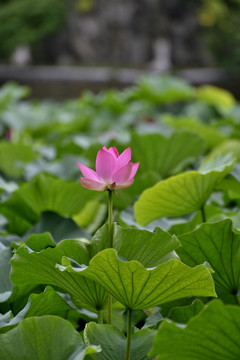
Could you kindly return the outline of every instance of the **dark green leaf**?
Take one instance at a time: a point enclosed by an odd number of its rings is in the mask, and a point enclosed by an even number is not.
[[[90,354],[100,351],[100,347],[92,346],[85,346],[80,336],[68,321],[54,316],[47,315],[42,317],[33,317],[22,320],[20,324],[15,328],[4,334],[0,334],[0,360],[31,360],[35,359],[44,360],[83,360],[86,354]]]
[[[150,351],[149,356],[159,356],[159,360],[170,360],[174,359],[181,360],[238,360],[240,353],[240,330],[239,326],[240,320],[240,308],[236,306],[224,305],[218,300],[212,302],[200,313],[195,317],[191,319],[185,328],[180,327],[173,323],[166,321],[162,323],[154,340],[153,349]]]
[[[236,294],[239,289],[240,291],[240,236],[239,232],[232,229],[232,224],[231,220],[227,219],[216,223],[209,223],[203,224],[196,230],[179,236],[182,247],[176,250],[177,252],[183,262],[190,266],[194,266],[205,262],[209,263],[214,271],[213,276],[215,282],[217,294],[220,296],[228,294]]]
[[[100,325],[92,322],[92,323],[87,324],[84,333],[85,342],[88,344],[101,345],[102,350],[101,353],[94,355],[97,360],[125,360],[125,355],[127,339],[124,335],[117,327],[109,325]],[[148,360],[149,358],[147,354],[151,348],[154,336],[156,332],[153,330],[146,329],[135,332],[132,337],[131,352],[130,356],[131,360]]]

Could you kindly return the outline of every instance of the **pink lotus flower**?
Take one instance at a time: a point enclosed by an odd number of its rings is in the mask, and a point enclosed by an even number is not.
[[[108,149],[104,146],[97,154],[96,163],[96,172],[82,164],[78,163],[78,165],[84,177],[80,177],[81,185],[88,189],[95,190],[99,192],[103,192],[107,190],[124,189],[130,187],[133,182],[136,173],[139,165],[139,163],[131,163],[131,149],[130,147],[123,151],[120,156],[115,146]]]

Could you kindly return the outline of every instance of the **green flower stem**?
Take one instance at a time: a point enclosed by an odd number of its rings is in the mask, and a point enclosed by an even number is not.
[[[98,316],[98,324],[103,324],[102,310],[98,310],[97,312]]]
[[[202,220],[203,223],[207,222],[206,221],[206,217],[204,207],[204,205],[203,205],[200,210],[201,210]]]
[[[112,218],[113,208],[112,191],[110,190],[108,190],[109,195],[108,200],[108,221],[109,237],[109,248],[112,248],[113,246],[113,242],[112,225]]]
[[[109,248],[112,248],[113,246],[113,237],[112,220],[113,206],[112,193],[114,193],[110,190],[108,190],[109,195],[108,200],[108,220],[109,244]],[[108,297],[108,324],[111,324],[112,322],[112,296],[109,292]]]
[[[109,292],[108,297],[108,324],[112,325],[110,324],[112,324],[112,296]]]
[[[240,305],[240,296],[238,296],[238,294],[235,295],[236,303],[239,307]]]
[[[125,360],[130,360],[131,343],[132,337],[132,311],[133,310],[129,309],[127,311],[127,340],[126,351]]]

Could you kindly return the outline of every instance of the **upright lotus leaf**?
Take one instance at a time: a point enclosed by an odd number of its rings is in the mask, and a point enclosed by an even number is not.
[[[209,271],[204,265],[200,265],[192,269],[176,259],[163,263],[152,269],[146,269],[143,265],[136,261],[132,261],[128,262],[119,260],[115,249],[106,249],[97,254],[90,262],[88,268],[77,268],[69,266],[66,267],[60,266],[63,272],[68,272],[76,274],[80,277],[85,276],[95,281],[103,287],[128,309],[137,310],[153,307],[166,302],[180,298],[191,296],[215,296],[214,285],[212,278]]]
[[[160,134],[154,134],[138,135],[137,133],[133,133],[131,143],[134,150],[133,153],[133,161],[140,161],[139,173],[145,173],[149,171],[154,171],[158,174],[159,178],[165,178],[174,173],[180,170],[185,166],[193,162],[199,155],[203,153],[206,147],[203,138],[196,134],[193,134],[189,132],[175,132],[170,137],[166,137]]]
[[[114,226],[113,246],[117,251],[119,255],[129,260],[136,260],[146,267],[151,267],[156,266],[163,262],[168,260],[172,256],[171,252],[180,246],[180,243],[176,236],[168,233],[157,227],[155,228],[155,232],[151,232],[146,230],[142,230],[129,227],[123,228],[115,223]],[[90,248],[91,258],[97,254],[98,252],[108,248],[108,224],[104,224],[94,235],[90,244]]]
[[[160,327],[154,340],[154,345],[148,356],[154,356],[158,355],[158,360],[173,360],[171,359],[184,360],[238,360],[240,353],[240,330],[239,326],[240,320],[240,307],[229,305],[223,305],[218,299],[210,303],[206,308],[195,317],[190,320],[185,328],[177,324],[171,323],[165,320]]]
[[[12,253],[11,249],[0,242],[0,302],[3,302],[8,299],[11,294],[11,293],[13,286],[10,280],[10,269],[9,260],[11,259]]]
[[[0,334],[0,360],[31,360],[35,359],[44,360],[83,360],[87,354],[95,353],[100,351],[100,346],[85,346],[80,335],[69,322],[61,318],[54,316],[47,315],[40,317],[32,317],[22,320],[17,327],[4,334]]]
[[[27,223],[29,228],[38,221],[41,213],[45,211],[52,211],[62,216],[70,217],[79,212],[84,205],[90,200],[98,197],[97,193],[88,191],[81,187],[80,183],[69,181],[67,181],[43,174],[39,174],[28,183],[23,185],[20,189],[16,190],[8,200],[0,206],[0,210],[9,220],[9,222],[14,222],[16,218],[18,218]]]
[[[36,155],[33,150],[32,146],[19,143],[19,144],[10,143],[10,142],[6,143],[2,142],[0,145],[0,170],[3,172],[7,175],[11,176],[16,177],[22,174],[23,172],[24,164],[33,160],[36,156]]]
[[[107,292],[101,287],[93,281],[84,277],[80,277],[76,274],[64,273],[60,272],[56,266],[57,263],[61,263],[63,256],[67,256],[76,262],[87,265],[89,263],[88,240],[79,240],[63,240],[54,248],[48,248],[39,252],[32,252],[25,244],[19,247],[10,262],[12,266],[11,277],[12,282],[16,285],[41,284],[47,284],[59,287],[67,292],[79,303],[87,304],[89,306],[95,309],[102,309],[107,301]]]
[[[115,244],[115,248],[120,256],[124,257],[128,260],[136,260],[140,262],[144,267],[153,267],[158,265],[169,259],[174,256],[170,253],[181,245],[178,240],[175,235],[171,235],[168,233],[157,227],[156,227],[154,233],[146,230],[141,230],[129,227],[125,228],[118,227],[118,230],[115,236],[114,240]]]
[[[145,225],[150,222],[160,217],[167,216],[179,216],[194,212],[202,208],[212,192],[224,177],[230,172],[233,167],[233,160],[231,154],[218,157],[205,164],[197,171],[189,171],[169,178],[156,184],[152,187],[144,191],[134,206],[136,219],[141,225]]]
[[[226,219],[216,223],[210,223],[202,224],[197,230],[178,236],[182,246],[176,250],[182,261],[190,266],[195,266],[204,262],[208,262],[214,271],[213,276],[215,283],[216,291],[219,296],[230,294],[236,295],[240,288],[240,233],[237,231],[232,229],[232,220]]]
[[[91,322],[86,325],[84,332],[84,339],[86,344],[100,345],[103,350],[99,353],[93,356],[98,360],[125,360],[125,355],[127,339],[120,329],[114,326],[110,325],[101,325]],[[156,331],[149,329],[143,329],[145,330],[140,330],[134,333],[132,337],[131,350],[130,356],[131,360],[147,360],[152,359],[147,356],[147,353],[150,351]]]

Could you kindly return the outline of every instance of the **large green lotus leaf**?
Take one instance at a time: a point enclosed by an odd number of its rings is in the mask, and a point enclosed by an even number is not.
[[[31,146],[29,145],[22,144],[6,143],[1,143],[0,146],[0,170],[6,174],[6,175],[13,176],[13,177],[21,175],[23,172],[23,168],[25,163],[32,161],[36,156]]]
[[[136,219],[139,224],[144,225],[160,217],[167,216],[179,216],[194,212],[202,208],[212,192],[217,185],[231,170],[233,166],[232,156],[224,155],[205,163],[198,171],[189,171],[169,178],[156,184],[152,187],[144,191],[134,206]]]
[[[84,205],[89,201],[99,196],[97,192],[89,191],[81,186],[80,182],[67,181],[50,176],[51,175],[40,174],[12,194],[12,196],[4,203],[2,205],[0,209],[3,214],[11,221],[15,221],[15,218],[19,218],[28,223],[30,228],[32,223],[36,223],[38,220],[41,213],[45,211],[52,211],[57,213],[62,216],[69,217],[79,212]]]
[[[200,265],[193,269],[176,259],[163,263],[152,269],[146,269],[143,265],[136,261],[127,262],[118,259],[116,249],[106,249],[97,254],[90,262],[88,268],[78,268],[59,266],[62,271],[76,274],[80,277],[85,276],[97,282],[116,298],[116,299],[126,307],[135,310],[143,309],[156,306],[172,300],[189,296],[215,296],[214,285],[212,278],[209,271],[204,265]]]
[[[11,294],[11,293],[13,286],[11,282],[9,277],[10,273],[10,269],[9,260],[11,259],[12,253],[11,249],[0,242],[0,302],[3,302],[8,299]]]
[[[187,117],[177,116],[166,114],[168,115],[161,116],[161,121],[163,121],[168,125],[175,128],[180,130],[180,129],[191,132],[195,134],[201,135],[203,137],[209,148],[213,148],[217,146],[226,140],[227,140],[227,136],[222,133],[220,133],[217,128],[216,130],[214,127],[208,125],[193,117]]]
[[[136,260],[146,267],[154,267],[167,260],[172,256],[171,252],[180,246],[179,240],[175,236],[168,233],[159,228],[155,228],[155,232],[151,232],[146,230],[142,230],[129,227],[123,228],[115,224],[114,225],[113,247],[117,250],[119,255],[129,260]],[[91,258],[99,252],[107,248],[108,248],[108,224],[104,224],[95,234],[90,244],[90,248]]]
[[[196,230],[179,236],[182,247],[176,250],[182,261],[190,266],[195,266],[204,262],[208,262],[214,271],[213,276],[215,282],[217,294],[220,296],[226,294],[236,294],[240,288],[240,233],[232,229],[232,221],[228,219],[215,223],[209,223],[203,224]]]
[[[101,287],[93,281],[84,277],[80,277],[76,274],[71,274],[67,272],[63,273],[56,268],[56,264],[61,262],[64,255],[79,263],[88,265],[89,261],[88,242],[79,240],[63,240],[54,248],[48,248],[37,253],[32,251],[24,245],[20,246],[14,255],[10,262],[12,267],[11,276],[12,282],[16,285],[41,284],[47,284],[59,287],[69,293],[75,300],[75,297],[78,302],[86,304],[94,308],[94,309],[103,308],[107,300],[107,292]]]
[[[54,316],[47,315],[40,317],[32,317],[22,320],[20,324],[15,328],[4,334],[0,334],[0,360],[31,360],[35,359],[44,360],[83,360],[87,354],[91,354],[100,351],[100,347],[98,346],[84,345],[80,335],[69,322],[61,318]]]
[[[195,317],[191,319],[185,328],[169,322],[165,320],[160,327],[154,341],[153,349],[150,351],[149,356],[154,356],[159,355],[158,360],[173,360],[171,359],[183,360],[239,360],[240,350],[240,330],[239,326],[240,320],[240,307],[229,305],[223,305],[218,299],[210,303],[204,310]]]
[[[87,324],[84,333],[84,339],[86,344],[101,345],[102,351],[94,356],[97,360],[124,360],[125,358],[126,346],[127,340],[121,330],[114,326],[110,325],[100,325],[92,322]],[[150,359],[147,355],[152,346],[153,341],[156,331],[149,329],[143,329],[145,330],[140,330],[134,333],[132,337],[131,350],[130,356],[131,360],[146,360]]]
[[[203,138],[196,134],[185,132],[176,132],[168,138],[160,134],[153,134],[139,135],[135,133],[132,136],[131,145],[134,150],[133,153],[133,162],[140,162],[139,173],[144,173],[148,171],[155,171],[161,178],[165,178],[174,173],[180,170],[185,166],[193,162],[199,155],[203,153],[206,147]]]

